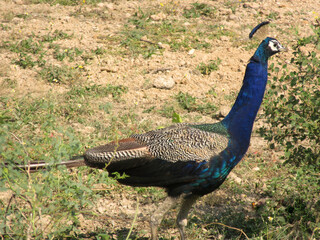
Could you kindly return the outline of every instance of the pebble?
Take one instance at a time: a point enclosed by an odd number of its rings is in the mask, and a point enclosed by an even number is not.
[[[243,4],[243,7],[246,8],[259,9],[260,7],[261,6],[257,3],[253,2],[251,3],[247,3]]]
[[[259,167],[255,167],[251,170],[255,171],[259,171],[261,169]]]
[[[236,15],[232,14],[228,16],[228,20],[237,20],[238,18]]]
[[[153,84],[154,87],[160,89],[172,89],[174,87],[175,83],[174,79],[171,77],[167,76],[163,77],[165,76],[159,76],[158,78],[154,79]]]
[[[159,21],[163,20],[167,18],[167,15],[161,12],[160,13],[153,15],[150,16],[151,19],[155,21]]]
[[[196,49],[192,49],[187,53],[190,55],[194,54],[195,50]]]
[[[224,117],[227,116],[228,112],[229,114],[230,108],[231,107],[222,106],[220,108],[220,115]]]
[[[240,184],[242,182],[241,177],[240,179],[237,175],[236,177],[236,173],[235,175],[232,171],[229,175],[229,178],[233,179],[236,183]]]

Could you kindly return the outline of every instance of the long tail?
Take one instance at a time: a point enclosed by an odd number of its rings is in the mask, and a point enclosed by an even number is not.
[[[32,173],[39,171],[39,170],[48,168],[50,166],[57,166],[64,165],[68,168],[70,168],[84,166],[86,165],[84,161],[84,156],[82,155],[78,156],[75,156],[70,159],[71,160],[64,161],[54,164],[49,163],[42,161],[37,161],[31,162],[27,164],[23,165],[22,164],[18,164],[14,166],[14,169],[24,170],[29,172]],[[7,165],[9,164],[4,164]]]

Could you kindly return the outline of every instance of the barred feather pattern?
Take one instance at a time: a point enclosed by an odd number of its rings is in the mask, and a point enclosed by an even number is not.
[[[145,145],[138,144],[133,138],[126,138],[128,139],[123,139],[119,141],[115,141],[108,144],[89,149],[85,152],[84,156],[86,164],[93,167],[99,167],[104,168],[106,163],[107,164],[112,161],[116,161],[123,160],[138,158],[146,157],[150,156],[150,155]]]
[[[218,154],[228,146],[229,136],[226,132],[220,131],[219,133],[215,132],[218,128],[222,128],[217,123],[216,127],[211,127],[215,125],[209,124],[213,131],[208,131],[206,125],[202,124],[190,124],[180,123],[169,127],[156,130],[141,134],[134,134],[129,138],[109,143],[109,144],[90,149],[84,154],[86,163],[88,166],[103,168],[112,161],[115,162],[131,159],[144,158],[150,159],[155,158],[165,160],[169,162],[186,161],[195,161],[199,162],[210,159],[213,156]]]
[[[130,137],[136,139],[139,143],[147,146],[149,152],[153,157],[162,159],[170,162],[185,161],[196,161],[200,162],[204,160],[208,160],[213,156],[218,154],[228,146],[229,138],[228,134],[222,132],[220,133],[202,130],[201,128],[204,124],[191,124],[179,123],[181,124],[176,124],[169,127],[152,131],[142,134],[135,134]]]

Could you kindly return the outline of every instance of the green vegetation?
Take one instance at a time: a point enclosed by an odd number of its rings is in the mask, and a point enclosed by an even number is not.
[[[221,59],[218,58],[217,60],[210,60],[208,64],[202,63],[201,62],[197,68],[200,72],[201,74],[206,75],[210,75],[211,72],[218,70],[218,67],[221,62]]]
[[[294,48],[294,56],[291,60],[290,65],[295,69],[287,70],[287,64],[280,64],[279,68],[271,64],[271,70],[279,75],[274,77],[267,95],[267,99],[265,102],[265,113],[268,124],[259,130],[267,140],[271,142],[271,149],[277,145],[281,146],[285,151],[284,159],[289,163],[299,166],[305,164],[316,167],[320,167],[320,83],[319,79],[320,59],[316,52],[312,50],[306,53],[301,51],[301,48],[307,46],[313,49],[320,49],[320,28],[315,28],[315,35],[300,39]]]
[[[133,56],[138,56],[140,53],[144,58],[148,58],[155,54],[160,54],[164,50],[162,45],[158,43],[167,44],[170,48],[170,50],[177,51],[189,50],[193,48],[196,49],[205,49],[210,48],[210,44],[201,39],[203,38],[205,29],[198,29],[196,25],[193,24],[187,27],[183,25],[183,22],[173,19],[168,19],[166,18],[162,21],[152,21],[151,16],[155,13],[151,11],[145,12],[143,10],[139,9],[129,21],[122,32],[124,38],[121,42],[121,45],[125,47]],[[184,37],[180,38],[182,34]]]
[[[269,181],[267,194],[271,198],[267,208],[272,212],[273,220],[269,228],[269,234],[270,238],[277,237],[283,237],[289,239],[297,237],[303,239],[320,238],[320,202],[319,198],[320,188],[319,174],[320,162],[320,85],[319,77],[320,59],[316,51],[320,49],[320,27],[314,29],[314,35],[302,38],[293,46],[294,52],[294,56],[290,62],[290,71],[287,64],[278,63],[279,67],[271,64],[270,68],[276,75],[272,80],[264,102],[266,124],[259,130],[262,136],[269,141],[271,149],[278,148],[285,150],[282,157],[285,161],[283,168],[288,169],[288,174],[274,177]],[[302,47],[308,47],[310,51],[302,51]]]
[[[198,112],[202,114],[212,114],[216,112],[217,111],[217,107],[212,103],[209,102],[205,100],[203,100],[199,102],[196,98],[191,96],[190,94],[186,93],[179,92],[176,96],[176,99],[181,107],[189,112],[193,112],[194,111]]]
[[[191,4],[191,8],[187,9],[184,9],[184,11],[183,16],[187,18],[197,18],[201,16],[211,17],[214,15],[215,9],[209,6],[208,4],[195,2]]]
[[[77,82],[81,77],[81,73],[79,68],[76,68],[64,66],[63,67],[55,66],[51,65],[51,66],[44,67],[39,73],[39,75],[42,79],[47,81],[51,83],[66,83],[64,84],[72,83],[76,80]]]

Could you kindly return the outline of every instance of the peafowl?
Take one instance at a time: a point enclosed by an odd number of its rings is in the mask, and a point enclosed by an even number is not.
[[[74,159],[64,163],[68,167],[83,165],[106,170],[111,174],[116,172],[128,176],[118,180],[121,184],[144,187],[151,186],[161,187],[166,189],[168,196],[152,215],[150,223],[152,239],[157,239],[157,230],[166,212],[181,200],[181,207],[176,220],[181,239],[185,239],[184,230],[187,224],[187,217],[189,211],[198,198],[214,191],[222,184],[230,172],[242,158],[248,149],[253,125],[257,113],[262,101],[267,81],[268,58],[285,49],[275,38],[267,37],[261,43],[250,60],[247,66],[241,89],[231,110],[221,122],[210,124],[188,123],[181,123],[165,128],[152,131],[142,134],[135,134],[128,138],[113,142],[87,150],[80,160]],[[28,168],[35,171],[41,164],[30,164]],[[252,32],[251,36],[259,28],[259,24]]]

